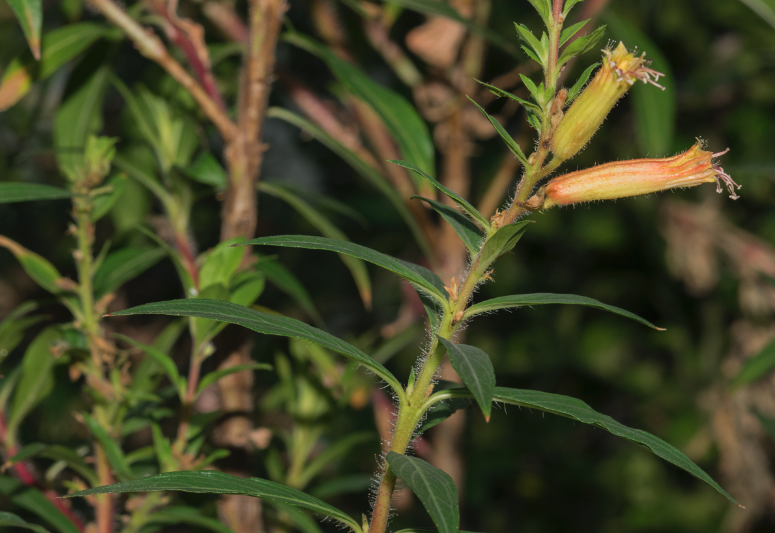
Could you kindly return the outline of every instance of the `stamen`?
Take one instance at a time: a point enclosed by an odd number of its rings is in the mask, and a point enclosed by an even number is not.
[[[716,172],[715,178],[717,185],[717,192],[720,193],[723,191],[722,184],[722,180],[730,194],[730,198],[734,200],[738,199],[739,197],[735,192],[735,188],[740,189],[741,185],[737,184],[719,165],[714,164],[712,167]]]

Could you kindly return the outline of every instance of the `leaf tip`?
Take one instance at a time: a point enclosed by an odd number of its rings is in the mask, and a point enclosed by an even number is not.
[[[662,328],[660,327],[654,326],[654,330],[655,329],[658,331],[666,331],[666,328]]]
[[[747,509],[746,507],[741,504],[738,503],[738,507],[742,509]]]

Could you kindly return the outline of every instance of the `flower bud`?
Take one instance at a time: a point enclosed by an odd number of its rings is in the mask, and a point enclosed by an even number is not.
[[[581,150],[589,141],[617,102],[637,80],[654,85],[664,90],[665,88],[655,83],[663,74],[646,67],[651,62],[645,58],[645,53],[638,57],[628,52],[622,42],[613,50],[604,50],[603,65],[589,84],[572,104],[552,135],[551,146],[556,158],[560,160],[567,160]]]
[[[542,192],[545,196],[541,209],[549,208],[558,205],[566,205],[589,201],[613,199],[646,194],[682,187],[690,187],[706,183],[717,182],[717,192],[722,192],[722,181],[728,190],[732,199],[738,199],[734,188],[740,188],[722,168],[712,162],[712,158],[723,155],[726,151],[715,154],[702,150],[699,142],[689,150],[673,157],[658,159],[644,159],[613,162],[566,174],[550,180]]]

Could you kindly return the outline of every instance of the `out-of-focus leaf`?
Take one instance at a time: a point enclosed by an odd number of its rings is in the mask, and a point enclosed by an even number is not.
[[[295,125],[321,142],[347,162],[364,179],[387,198],[402,218],[412,232],[414,238],[427,257],[433,257],[432,249],[426,239],[422,230],[403,200],[382,174],[365,162],[359,156],[312,123],[300,116],[284,109],[276,107],[272,107],[267,110],[267,117],[280,119]]]
[[[626,310],[600,302],[594,299],[583,296],[547,293],[537,293],[531,294],[515,295],[500,297],[481,302],[469,307],[465,314],[465,320],[482,313],[491,312],[496,310],[526,306],[550,304],[582,305],[603,310],[623,316],[657,330],[663,330],[650,322]]]
[[[216,519],[201,515],[200,510],[195,508],[182,506],[172,506],[170,507],[165,507],[155,511],[148,516],[146,522],[150,524],[167,524],[171,525],[188,524],[194,526],[202,527],[218,533],[234,533],[231,529]]]
[[[400,260],[354,243],[319,237],[309,236],[288,236],[263,237],[244,242],[243,245],[265,245],[307,249],[328,250],[353,256],[386,269],[405,279],[418,288],[425,291],[445,306],[447,301],[444,291],[444,284],[434,273],[423,267]]]
[[[144,351],[148,357],[152,358],[162,368],[169,379],[178,392],[182,401],[185,388],[186,379],[180,376],[176,365],[174,361],[169,355],[158,349],[135,340],[127,336],[119,334],[114,334],[115,337],[128,343],[135,347]]]
[[[297,506],[328,516],[359,533],[361,529],[357,522],[343,512],[318,499],[290,487],[259,478],[243,478],[216,471],[203,471],[199,472],[171,472],[136,480],[82,491],[67,495],[66,497],[79,497],[93,494],[160,491],[178,491],[198,493],[225,494],[243,494]]]
[[[61,188],[40,184],[9,182],[0,182],[0,203],[10,203],[39,200],[65,199],[72,197],[72,192]]]
[[[51,344],[62,338],[60,331],[52,326],[44,330],[34,339],[25,352],[22,362],[22,374],[14,392],[7,423],[9,440],[15,435],[19,425],[27,414],[52,391],[54,386],[53,369],[55,360],[50,350]]]
[[[452,207],[429,199],[418,196],[413,196],[412,198],[421,200],[429,204],[455,231],[464,243],[472,256],[476,254],[478,250],[478,245],[482,238],[481,230],[467,217]]]
[[[507,40],[497,33],[479,25],[461,15],[448,3],[435,0],[390,0],[389,3],[399,5],[407,9],[428,15],[444,17],[453,20],[462,24],[471,32],[483,37],[512,55],[516,57],[516,48]]]
[[[372,476],[365,474],[354,474],[356,475],[346,476],[328,481],[319,485],[310,492],[314,496],[323,499],[328,499],[342,494],[359,493],[367,491],[371,485],[372,481]]]
[[[231,246],[238,243],[239,239],[232,240],[220,243],[211,250],[204,254],[204,262],[199,272],[200,289],[204,290],[210,286],[219,284],[228,287],[233,277],[236,273],[244,257],[245,250],[239,247]]]
[[[330,445],[321,453],[309,462],[298,479],[299,486],[304,487],[327,466],[344,456],[354,447],[362,443],[371,441],[376,443],[377,439],[375,434],[371,432],[359,432],[347,436]]]
[[[752,10],[771,26],[775,29],[775,4],[767,0],[739,0]]]
[[[22,304],[9,313],[0,323],[0,362],[22,341],[24,333],[26,329],[39,322],[45,319],[45,316],[35,316],[23,318],[24,316],[38,308],[38,303],[29,301]]]
[[[50,31],[43,36],[40,61],[38,62],[28,56],[15,59],[9,64],[0,80],[0,111],[12,106],[28,93],[34,81],[45,79],[104,35],[106,31],[106,27],[90,22],[84,22],[69,25]]]
[[[94,291],[97,298],[120,287],[125,283],[133,279],[153,266],[166,255],[164,250],[160,248],[145,249],[135,248],[124,248],[113,252],[108,255],[95,274],[93,282]]]
[[[306,289],[292,272],[291,272],[279,262],[274,260],[261,260],[254,267],[256,270],[262,272],[267,278],[271,282],[284,292],[293,298],[302,309],[318,324],[324,323],[315,307],[311,297]]]
[[[482,350],[476,347],[462,344],[455,344],[441,337],[437,337],[440,343],[446,348],[451,364],[468,388],[472,392],[486,419],[489,423],[492,405],[492,397],[496,381],[495,372],[489,356]]]
[[[756,380],[766,375],[775,370],[775,340],[766,346],[763,350],[753,357],[745,361],[742,367],[729,387],[736,388]]]
[[[70,84],[76,87],[66,100],[58,107],[54,122],[54,141],[57,152],[57,159],[60,169],[64,175],[69,175],[77,171],[83,164],[83,154],[87,138],[97,130],[101,120],[100,112],[103,100],[108,84],[110,67],[104,64],[93,71],[88,71],[88,62],[76,69],[71,77]]]
[[[401,455],[391,451],[387,456],[387,462],[398,477],[406,483],[419,498],[435,523],[440,533],[458,533],[459,520],[458,493],[453,480],[448,474],[419,458]]]
[[[304,200],[281,186],[264,182],[258,182],[259,190],[281,199],[289,204],[325,237],[349,242],[349,238],[326,217]],[[372,295],[371,284],[368,272],[363,261],[345,254],[339,254],[340,257],[350,271],[355,282],[364,305],[367,309],[371,309]]]
[[[190,273],[185,267],[179,254],[169,246],[166,242],[161,239],[152,231],[142,226],[138,226],[136,229],[151,239],[163,249],[171,260],[172,260],[187,296],[192,296],[196,295],[196,291],[193,279]]]
[[[225,368],[208,373],[201,380],[196,393],[200,393],[210,385],[216,382],[222,378],[228,375],[246,370],[270,370],[274,369],[271,365],[263,363],[253,363],[249,364],[237,365],[231,367]]]
[[[64,446],[35,443],[25,446],[15,455],[8,460],[8,464],[11,465],[36,457],[41,457],[64,462],[93,486],[99,484],[98,477],[92,468],[86,463],[84,459],[71,449]]]
[[[383,379],[395,389],[402,390],[398,381],[386,368],[363,352],[346,342],[323,331],[291,318],[262,312],[223,301],[199,299],[189,299],[153,303],[139,306],[123,311],[112,313],[111,316],[124,316],[142,314],[154,314],[196,317],[241,325],[259,333],[305,339],[317,343],[360,363]]]
[[[16,15],[22,28],[24,34],[27,40],[31,51],[35,59],[40,59],[40,51],[41,45],[40,38],[42,23],[42,0],[6,0]]]
[[[189,177],[201,183],[215,187],[219,189],[225,189],[228,184],[228,175],[224,169],[211,152],[202,152],[193,163],[184,169],[185,174]]]
[[[295,524],[296,528],[302,532],[300,533],[323,533],[323,531],[313,517],[306,512],[294,506],[274,503],[278,510],[285,514],[288,519]]]
[[[50,292],[56,294],[62,291],[56,284],[56,280],[62,277],[56,268],[47,260],[41,256],[25,248],[12,240],[0,235],[0,247],[5,248],[14,254],[27,274],[40,286]]]
[[[338,81],[343,85],[347,92],[367,103],[377,114],[393,136],[404,158],[413,162],[424,171],[430,174],[435,174],[435,149],[426,125],[413,106],[400,95],[370,79],[361,69],[336,55],[327,47],[311,39],[296,33],[292,33],[284,38],[289,42],[312,53],[325,61]]]
[[[12,502],[19,507],[22,508],[43,520],[54,530],[60,533],[80,533],[79,528],[65,515],[38,489],[24,486],[21,482],[13,478],[5,476],[0,476],[0,493],[9,496]]]
[[[670,65],[661,50],[643,33],[633,24],[617,16],[611,10],[607,10],[603,16],[611,31],[612,36],[621,40],[630,48],[635,47],[640,51],[645,51],[652,60],[650,68],[665,74],[665,78],[660,79],[660,84],[665,87],[664,92],[653,86],[638,83],[631,90],[632,103],[636,121],[636,132],[640,149],[650,157],[663,157],[672,153],[676,115],[676,92]]]
[[[113,471],[120,480],[128,480],[135,477],[118,442],[110,435],[105,430],[93,417],[87,413],[82,413],[90,432],[102,446]]]
[[[452,398],[447,400],[436,403],[426,412],[425,418],[417,433],[420,434],[444,421],[457,411],[471,406],[471,401],[467,398]]]
[[[109,179],[106,185],[112,187],[112,191],[106,194],[98,196],[94,198],[92,212],[90,218],[92,222],[96,222],[109,212],[110,210],[123,195],[128,179],[126,175],[122,174],[116,174]]]
[[[16,515],[8,512],[0,512],[0,526],[12,528],[13,527],[31,530],[37,533],[50,533],[49,531],[41,526],[29,523],[25,521]]]

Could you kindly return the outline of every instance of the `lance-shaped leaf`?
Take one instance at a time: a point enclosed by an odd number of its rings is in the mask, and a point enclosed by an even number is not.
[[[595,46],[605,33],[606,28],[605,24],[595,30],[590,34],[586,36],[578,38],[569,44],[562,52],[558,60],[558,68],[560,68],[568,61],[574,57],[582,54],[594,48]]]
[[[472,403],[469,398],[453,398],[435,403],[427,411],[423,422],[417,430],[417,434],[420,434],[444,421],[457,411],[463,409],[470,407]]]
[[[132,471],[120,445],[113,436],[108,433],[92,416],[87,413],[82,413],[87,426],[92,434],[102,445],[108,460],[113,470],[119,479],[128,480],[136,477]]]
[[[764,349],[756,355],[745,362],[737,375],[731,383],[733,389],[756,380],[775,370],[775,340],[767,345]]]
[[[386,269],[396,274],[410,282],[416,287],[426,292],[445,306],[447,301],[444,292],[444,283],[433,273],[424,267],[403,261],[351,242],[312,236],[297,236],[289,235],[258,238],[245,242],[240,245],[265,245],[309,249],[326,250],[353,256]]]
[[[387,456],[387,461],[392,471],[408,485],[421,501],[436,525],[440,533],[458,533],[459,521],[458,494],[457,489],[451,477],[443,471],[416,457],[409,457],[390,451]]]
[[[343,145],[316,125],[300,116],[282,108],[272,107],[267,110],[267,117],[280,119],[295,125],[328,147],[343,159],[364,179],[387,198],[402,218],[412,232],[414,238],[427,257],[433,257],[432,250],[424,235],[422,230],[404,201],[382,174],[366,162],[354,152]]]
[[[197,394],[201,393],[206,388],[213,383],[228,375],[246,370],[271,370],[274,368],[270,365],[265,363],[252,363],[248,364],[236,365],[211,372],[204,376],[197,389]]]
[[[627,427],[610,417],[597,412],[584,402],[578,399],[562,395],[530,390],[495,387],[493,401],[497,403],[504,403],[526,407],[566,417],[587,424],[599,427],[617,436],[627,439],[648,449],[656,455],[691,474],[709,485],[732,502],[738,503],[705,472],[678,449],[648,432]],[[464,398],[473,396],[470,391],[460,388],[443,392],[445,398]]]
[[[161,248],[144,249],[132,248],[123,248],[108,255],[95,274],[93,284],[95,295],[98,298],[107,293],[114,291],[125,283],[133,279],[150,268],[163,258],[166,254],[165,250]]]
[[[513,249],[521,238],[528,226],[533,221],[522,221],[507,225],[499,229],[483,246],[479,256],[479,263],[489,265],[500,257]]]
[[[511,99],[517,102],[526,108],[531,109],[537,112],[540,112],[540,107],[533,103],[518,97],[510,92],[504,90],[487,83],[477,79],[476,80],[478,83],[488,88],[492,93],[498,97],[506,97]]]
[[[31,51],[35,59],[40,59],[40,38],[42,22],[42,0],[6,0],[16,15],[22,28],[24,34],[27,40]]]
[[[493,392],[495,387],[496,379],[494,368],[488,354],[476,347],[462,344],[455,344],[444,338],[437,336],[438,340],[447,350],[448,356],[453,367],[468,388],[472,392],[486,419],[489,422],[491,412]]]
[[[28,275],[40,286],[50,292],[56,294],[60,293],[61,289],[57,286],[56,281],[62,277],[56,267],[43,257],[29,250],[12,240],[0,235],[0,247],[8,249],[14,255]]]
[[[523,24],[519,24],[515,23],[515,27],[520,38],[524,41],[529,44],[536,56],[535,58],[539,64],[545,68],[547,62],[548,54],[547,50],[539,39],[535,37],[531,31]]]
[[[448,196],[456,203],[474,220],[481,225],[482,228],[489,231],[490,227],[489,221],[472,205],[459,195],[443,185],[434,178],[411,163],[407,161],[397,160],[389,160],[390,163],[393,163],[408,169],[423,177]]]
[[[124,341],[143,351],[160,366],[178,393],[181,400],[184,400],[187,379],[180,376],[177,366],[173,359],[163,351],[153,346],[142,343],[122,334],[113,334],[114,337]]]
[[[584,71],[568,92],[568,95],[566,101],[566,106],[570,105],[579,95],[586,84],[592,73],[600,64],[599,62],[593,64],[588,67]]]
[[[397,144],[403,157],[414,162],[425,171],[431,174],[435,172],[435,150],[427,126],[413,106],[398,94],[374,81],[355,65],[339,57],[327,47],[309,38],[296,33],[286,34],[285,40],[314,54],[324,60],[346,91],[369,105],[380,118],[390,132]]]
[[[306,201],[282,186],[261,181],[258,185],[259,190],[281,199],[290,205],[316,229],[327,238],[345,241],[350,239],[324,215]],[[372,294],[371,283],[366,266],[361,260],[341,253],[340,257],[350,271],[358,289],[365,307],[371,310]]]
[[[37,533],[50,533],[48,530],[41,526],[27,522],[17,515],[7,512],[0,512],[0,526],[5,527],[13,527],[31,530]]]
[[[498,120],[487,113],[482,107],[469,97],[469,99],[476,107],[488,120],[496,130],[513,154],[523,165],[527,166],[528,164],[526,157],[519,146],[503,127]]]
[[[0,476],[0,491],[3,495],[10,496],[10,500],[18,507],[32,513],[37,517],[43,520],[50,526],[52,531],[60,533],[82,533],[80,528],[67,516],[42,492],[36,488],[24,486],[19,480],[5,476]]]
[[[42,457],[58,461],[62,461],[86,480],[91,485],[95,485],[99,484],[98,477],[93,468],[88,465],[84,459],[73,450],[67,447],[58,445],[51,445],[40,443],[33,443],[23,447],[18,453],[8,460],[8,465],[13,465],[23,461],[26,461],[34,457]]]
[[[357,533],[361,533],[361,528],[356,521],[341,511],[316,498],[297,490],[278,483],[258,478],[242,478],[217,471],[183,472],[166,473],[137,480],[99,487],[70,494],[65,497],[80,497],[94,494],[140,492],[177,491],[196,493],[225,494],[238,494],[258,497],[270,501],[297,506],[330,517],[348,527]]]
[[[479,314],[504,309],[526,306],[551,304],[580,305],[591,307],[607,311],[623,316],[657,330],[663,330],[650,322],[632,313],[621,308],[605,304],[594,299],[582,296],[567,294],[540,293],[515,295],[495,298],[478,303],[468,308],[464,320]]]
[[[568,27],[563,29],[561,33],[559,45],[562,46],[580,30],[588,23],[590,19],[587,19],[574,24]]]
[[[357,361],[382,378],[401,394],[402,389],[397,379],[382,365],[360,350],[346,342],[330,334],[297,320],[279,315],[265,313],[225,301],[204,299],[182,299],[146,304],[112,314],[108,316],[121,316],[145,314],[153,314],[196,317],[241,325],[259,333],[305,339],[318,344]]]
[[[429,204],[443,219],[449,223],[464,243],[472,256],[476,254],[478,250],[478,245],[482,238],[481,230],[467,217],[452,207],[433,200],[414,195],[412,199],[419,199]]]
[[[47,185],[27,183],[3,182],[0,185],[0,203],[10,203],[39,200],[65,199],[72,197],[72,193],[64,189]]]
[[[291,296],[302,309],[316,324],[321,325],[323,321],[315,307],[312,299],[307,290],[294,274],[278,261],[265,258],[261,258],[259,262],[254,265],[254,269],[265,275],[267,279],[275,285],[282,291]]]

